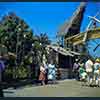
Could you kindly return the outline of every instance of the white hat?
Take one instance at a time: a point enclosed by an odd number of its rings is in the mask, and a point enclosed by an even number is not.
[[[75,59],[75,61],[78,61],[78,59]]]

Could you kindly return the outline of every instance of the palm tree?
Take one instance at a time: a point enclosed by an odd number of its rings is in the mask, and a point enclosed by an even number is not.
[[[43,55],[46,55],[47,57],[46,45],[50,44],[50,41],[46,33],[43,34],[42,32],[40,35],[35,35],[33,38],[33,43],[34,45],[32,50],[34,53],[33,61],[36,66],[36,71],[35,69],[36,74],[36,78],[38,76],[38,72],[40,65],[43,61]]]

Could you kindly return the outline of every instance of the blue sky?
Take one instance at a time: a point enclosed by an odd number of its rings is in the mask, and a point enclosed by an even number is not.
[[[30,29],[33,29],[35,34],[40,34],[42,32],[46,32],[51,40],[55,41],[57,31],[58,31],[61,25],[63,25],[63,23],[71,17],[73,13],[76,9],[80,3],[81,2],[19,2],[21,3],[15,2],[1,2],[0,5],[0,16],[2,16],[8,12],[12,11],[16,13],[16,15],[17,15],[21,18],[25,20],[27,24],[32,28]],[[90,15],[94,16],[97,12],[98,11],[100,10],[100,4],[98,3],[96,3],[88,2],[85,14],[84,15],[83,23],[82,24],[81,31],[85,31],[87,25],[90,20],[89,20],[87,16]],[[98,17],[99,18],[100,20],[100,17]]]

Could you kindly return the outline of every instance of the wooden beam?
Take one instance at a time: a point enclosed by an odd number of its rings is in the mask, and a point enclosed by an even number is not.
[[[80,34],[79,34],[72,36],[65,39],[65,41],[70,40],[76,37],[80,36]]]
[[[65,38],[65,41],[73,39],[73,38],[77,38],[81,36],[83,37],[85,33],[84,31],[83,33],[79,33],[73,36]],[[88,34],[94,33],[97,32],[95,33],[100,33],[100,28],[95,28],[97,29],[89,30],[88,29]]]
[[[76,41],[78,42],[74,42],[73,45],[74,46],[79,44],[83,44],[83,41]]]
[[[88,34],[88,40],[93,39],[100,38],[100,33],[94,33],[96,34],[92,33],[94,34]],[[81,38],[73,39],[72,41],[73,45],[76,45],[84,43],[83,42],[83,38],[79,37]]]
[[[91,34],[88,35],[88,39],[91,39],[100,38],[100,31],[99,33],[95,33]]]
[[[80,34],[75,35],[71,37],[65,39],[65,43],[67,41],[72,43],[73,45],[77,45],[83,43],[83,40],[84,34],[80,33]],[[97,30],[90,30],[87,35],[88,35],[87,37],[88,41],[90,39],[100,38],[100,28]]]

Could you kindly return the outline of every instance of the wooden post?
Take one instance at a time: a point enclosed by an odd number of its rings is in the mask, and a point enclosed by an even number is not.
[[[60,53],[56,52],[56,60],[57,72],[57,78],[58,80],[62,77],[61,76],[59,68],[60,67],[59,64],[59,54]]]

